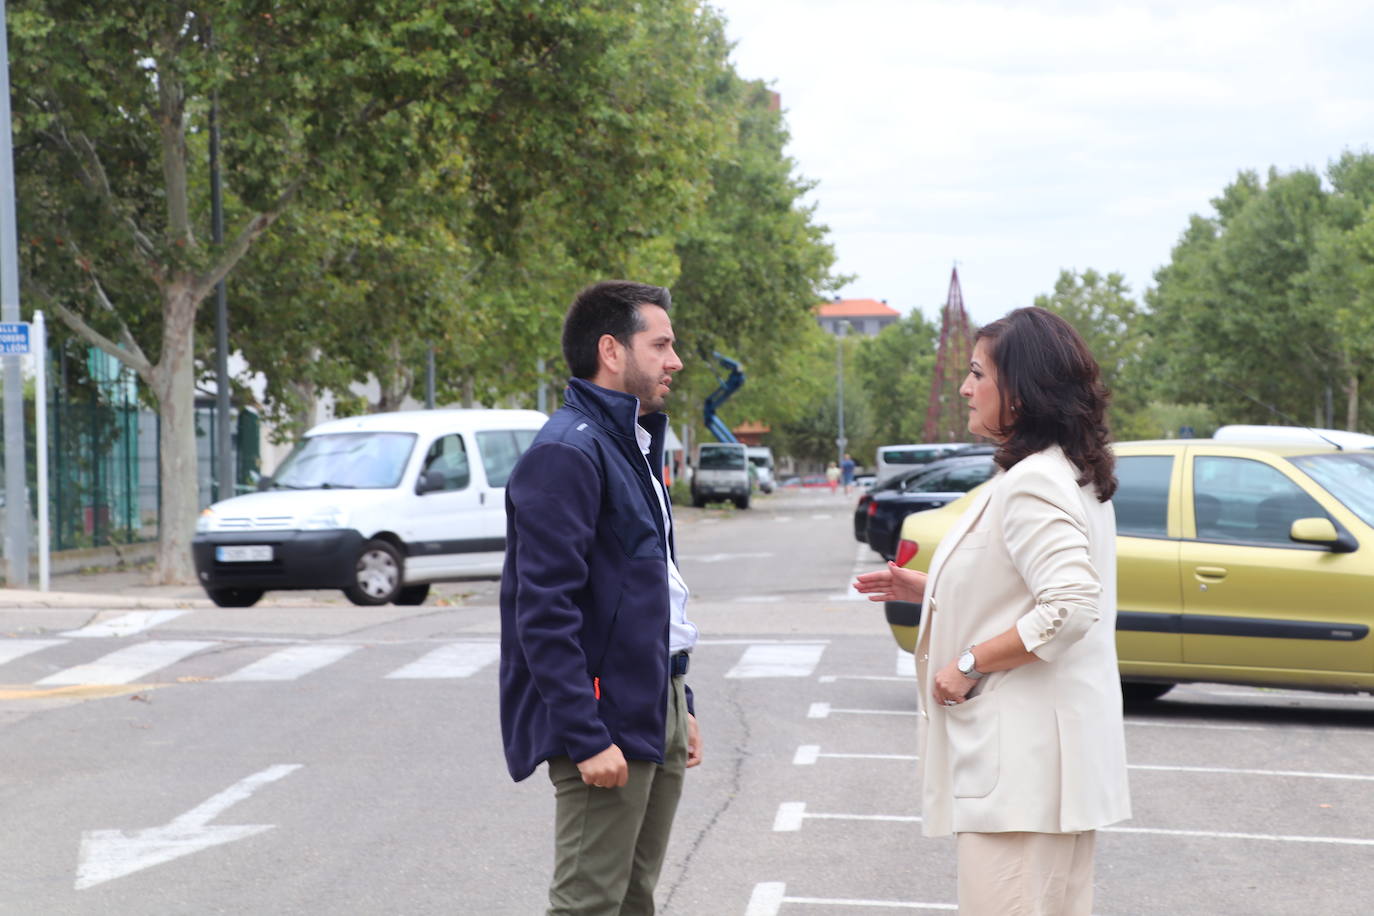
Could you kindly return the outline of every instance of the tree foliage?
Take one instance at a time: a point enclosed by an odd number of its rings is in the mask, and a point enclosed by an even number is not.
[[[19,0],[10,4],[17,169],[27,301],[55,312],[74,332],[138,372],[160,414],[163,506],[158,564],[166,582],[189,578],[189,538],[196,510],[194,394],[206,357],[207,296],[221,279],[231,284],[233,344],[267,380],[267,405],[282,418],[300,418],[322,394],[353,401],[364,379],[378,384],[372,408],[390,409],[415,390],[427,350],[436,354],[441,400],[530,401],[544,359],[544,378],[558,377],[558,320],[573,291],[589,280],[618,274],[670,285],[680,280],[681,327],[705,344],[735,347],[764,372],[785,371],[834,258],[801,198],[806,189],[781,152],[786,136],[762,89],[734,76],[718,15],[690,0],[452,0],[313,0],[284,6],[257,0],[93,5],[75,0]],[[210,241],[205,160],[211,110],[221,126],[227,236],[222,244]]]
[[[1089,268],[1081,273],[1062,269],[1051,294],[1037,296],[1033,305],[1055,312],[1075,327],[1102,368],[1103,381],[1112,396],[1110,425],[1118,440],[1158,435],[1145,411],[1150,396],[1150,386],[1146,372],[1145,354],[1148,344],[1140,307],[1132,297],[1123,275],[1116,273],[1102,274]]]
[[[1368,155],[1347,155],[1330,170],[1336,186],[1328,191],[1316,171],[1270,172],[1264,181],[1254,172],[1244,172],[1213,201],[1214,215],[1193,217],[1167,264],[1156,273],[1157,286],[1148,294],[1149,358],[1156,372],[1157,392],[1169,401],[1209,404],[1231,422],[1273,422],[1285,417],[1324,426],[1335,422],[1329,407],[1335,392],[1346,392],[1348,425],[1357,425],[1358,367],[1368,354],[1369,307],[1360,302],[1359,289],[1369,281],[1359,268],[1360,224],[1365,218],[1372,169]]]

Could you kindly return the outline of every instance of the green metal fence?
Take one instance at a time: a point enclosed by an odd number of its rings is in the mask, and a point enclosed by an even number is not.
[[[48,357],[49,508],[52,551],[156,540],[160,515],[158,421],[135,374],[107,354],[69,341],[52,344]],[[237,410],[232,447],[235,453],[235,494],[252,490],[259,472],[260,438],[259,418],[252,410]],[[221,444],[214,440],[215,410],[214,398],[198,398],[196,412],[200,503],[208,506],[216,492],[215,457]],[[31,513],[35,512],[36,481],[34,403],[32,385],[25,388],[26,452]],[[0,468],[5,458],[0,444]]]

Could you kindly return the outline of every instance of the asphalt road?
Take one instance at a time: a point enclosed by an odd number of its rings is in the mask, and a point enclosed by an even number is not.
[[[551,857],[551,792],[542,771],[517,786],[504,773],[496,714],[495,582],[465,583],[462,603],[362,610],[339,602],[159,612],[54,609],[0,612],[0,914],[532,914],[541,912]],[[758,499],[750,510],[678,510],[678,543],[702,640],[690,672],[705,741],[706,763],[691,772],[660,888],[660,911],[674,916],[952,912],[955,895],[953,842],[920,837],[914,736],[916,703],[909,661],[890,640],[879,607],[857,599],[846,587],[854,571],[881,562],[852,540],[850,498],[807,490]],[[1374,902],[1374,699],[1199,685],[1127,714],[1135,818],[1099,837],[1096,912],[1105,916],[1367,915]]]

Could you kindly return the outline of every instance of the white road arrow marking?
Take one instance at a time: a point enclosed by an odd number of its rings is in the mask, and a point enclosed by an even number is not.
[[[231,842],[272,829],[276,825],[213,826],[208,823],[233,805],[249,797],[261,786],[281,779],[300,768],[300,764],[281,764],[269,767],[244,779],[163,826],[128,832],[116,829],[91,830],[83,833],[75,889],[82,890],[217,845]]]

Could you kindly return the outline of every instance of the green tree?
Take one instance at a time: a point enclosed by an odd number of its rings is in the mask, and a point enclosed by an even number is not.
[[[91,4],[75,0],[24,0],[10,5],[17,177],[27,237],[24,266],[30,299],[49,308],[86,340],[133,368],[147,384],[161,416],[162,521],[157,566],[161,582],[190,579],[189,541],[196,513],[194,399],[197,314],[212,288],[235,271],[259,239],[298,202],[355,201],[359,212],[405,193],[427,168],[440,183],[468,186],[465,202],[474,216],[463,241],[499,254],[522,225],[521,212],[560,178],[599,207],[582,233],[570,237],[578,253],[622,251],[626,240],[656,234],[663,215],[696,195],[700,102],[671,72],[682,61],[646,53],[646,40],[693,21],[693,7],[664,0],[631,9],[615,2],[458,0],[439,6],[419,0],[312,0],[285,7],[256,1]],[[208,244],[200,159],[211,98],[226,128],[224,157],[230,231],[223,245]],[[377,349],[398,361],[411,359],[395,335]],[[309,299],[316,321],[329,321],[329,302]],[[355,313],[345,311],[339,321],[359,331]],[[458,151],[463,168],[445,171]]]
[[[1101,366],[1104,384],[1112,394],[1111,426],[1118,440],[1152,435],[1141,415],[1148,402],[1150,385],[1144,371],[1144,352],[1148,343],[1140,308],[1132,297],[1123,275],[1116,273],[1102,274],[1090,268],[1081,273],[1062,269],[1051,294],[1037,296],[1033,305],[1055,312],[1073,325]]]
[[[880,445],[921,441],[925,424],[939,331],[921,312],[913,310],[908,316],[884,328],[876,337],[861,339],[855,359],[859,382],[872,417],[872,440],[856,444],[855,455],[862,455],[866,464]],[[955,373],[962,373],[967,367],[954,367]]]
[[[1331,329],[1313,303],[1307,276],[1317,239],[1336,214],[1317,174],[1308,169],[1284,174],[1272,169],[1263,184],[1255,173],[1244,173],[1214,201],[1214,217],[1194,217],[1172,254],[1171,262],[1156,273],[1157,286],[1146,296],[1151,309],[1145,328],[1151,339],[1147,359],[1158,380],[1157,392],[1168,401],[1208,404],[1232,422],[1265,422],[1273,419],[1265,403],[1290,416],[1323,419],[1324,393],[1335,378],[1329,357],[1334,349]]]

